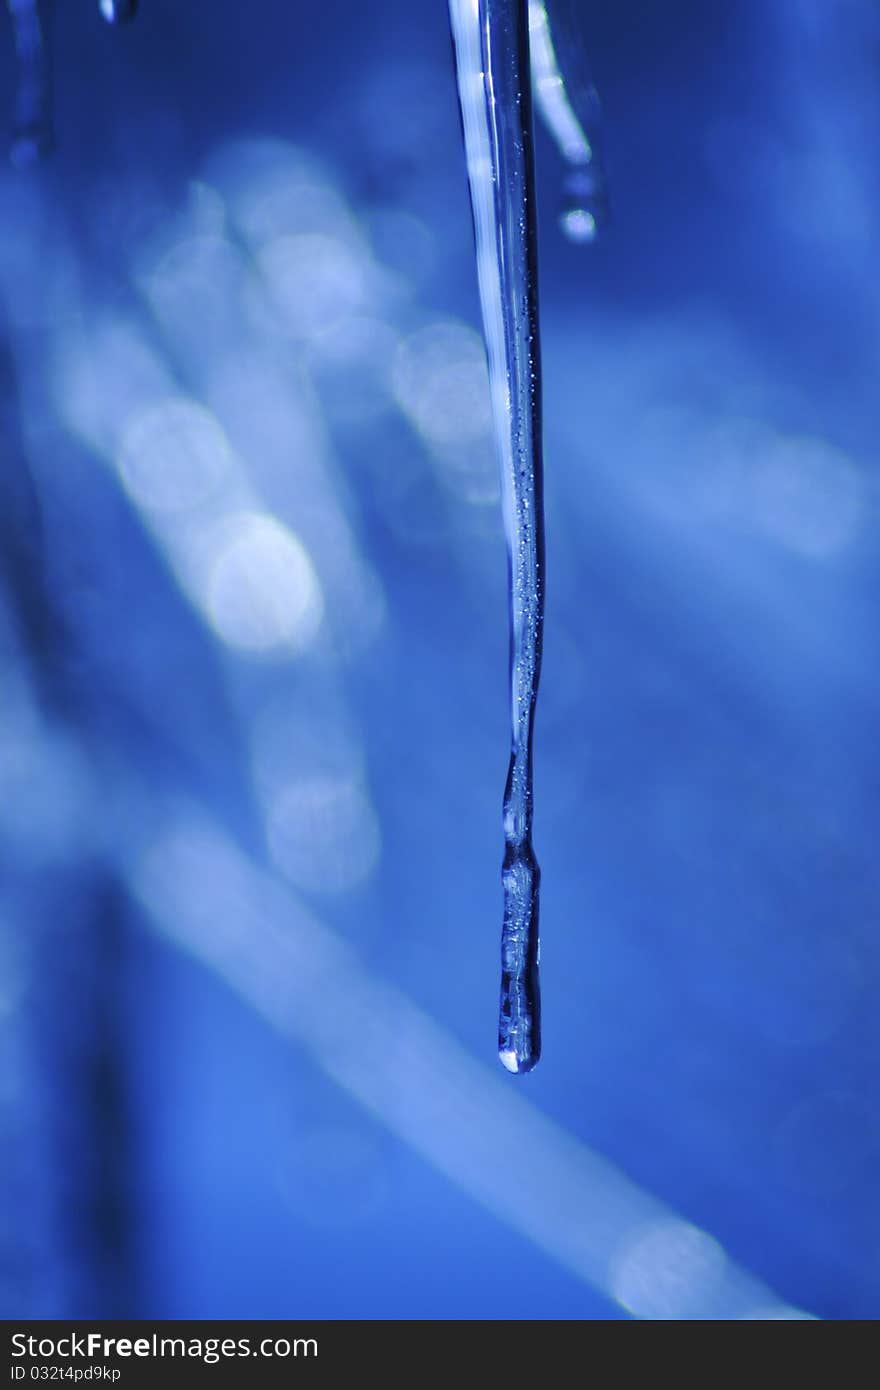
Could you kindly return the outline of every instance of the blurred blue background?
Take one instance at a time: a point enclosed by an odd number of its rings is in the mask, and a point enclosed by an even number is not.
[[[880,1294],[877,725],[880,582],[876,382],[880,333],[880,12],[872,0],[577,4],[577,23],[602,100],[614,220],[595,247],[570,246],[557,232],[560,160],[539,132],[549,574],[545,672],[538,723],[536,839],[543,875],[545,1061],[528,1079],[507,1078],[494,1058],[500,916],[500,803],[507,753],[505,570],[463,157],[445,3],[191,5],[145,0],[132,28],[113,32],[87,0],[55,5],[51,37],[58,150],[40,170],[0,173],[0,932],[0,1118],[7,1217],[0,1243],[3,1316],[179,1318],[875,1318]],[[7,23],[0,78],[10,126],[16,73]]]

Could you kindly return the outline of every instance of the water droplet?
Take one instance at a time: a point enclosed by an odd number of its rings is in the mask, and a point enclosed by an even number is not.
[[[563,193],[560,222],[563,231],[570,240],[577,242],[591,242],[596,239],[608,216],[604,182],[597,167],[591,164],[576,169],[567,175],[563,182]]]

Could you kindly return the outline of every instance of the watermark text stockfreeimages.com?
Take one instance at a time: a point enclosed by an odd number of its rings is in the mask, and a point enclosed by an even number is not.
[[[318,1344],[315,1338],[266,1337],[257,1341],[248,1337],[231,1338],[163,1337],[156,1333],[141,1337],[108,1337],[98,1331],[80,1334],[72,1333],[55,1338],[34,1336],[23,1333],[14,1333],[11,1338],[13,1358],[111,1360],[118,1358],[190,1358],[213,1364],[223,1359],[254,1357],[260,1358],[318,1357]]]

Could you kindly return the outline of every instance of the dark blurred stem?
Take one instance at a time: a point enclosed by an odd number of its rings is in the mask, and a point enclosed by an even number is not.
[[[13,27],[13,37],[18,66],[18,80],[13,137],[10,154],[13,164],[21,169],[31,166],[49,151],[53,143],[51,104],[51,83],[46,32],[48,7],[44,0],[6,0]]]

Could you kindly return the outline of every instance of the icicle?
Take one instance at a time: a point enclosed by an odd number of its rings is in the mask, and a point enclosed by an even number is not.
[[[502,1063],[512,1072],[530,1071],[540,1057],[540,1026],[538,912],[539,870],[532,846],[532,733],[540,670],[544,603],[544,549],[541,438],[541,392],[529,42],[527,0],[449,0],[476,238],[477,262],[508,549],[510,609],[511,758],[504,800],[505,855],[502,874],[504,894],[499,1052]]]

